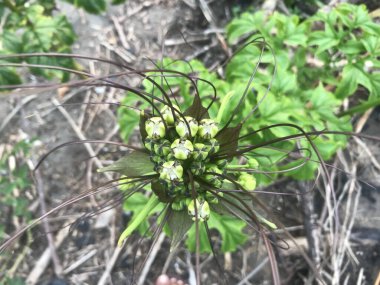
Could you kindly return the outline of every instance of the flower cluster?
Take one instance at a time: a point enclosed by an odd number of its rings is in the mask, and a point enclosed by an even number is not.
[[[165,106],[161,111],[161,116],[151,116],[145,122],[146,137],[144,143],[145,147],[149,150],[151,160],[154,164],[154,169],[159,175],[158,181],[165,190],[166,193],[173,201],[171,205],[172,209],[180,211],[187,207],[189,215],[195,219],[195,203],[198,209],[197,214],[200,221],[204,221],[208,219],[210,212],[209,203],[218,203],[218,198],[207,192],[201,184],[220,189],[223,184],[223,176],[227,160],[214,159],[210,157],[219,151],[220,147],[218,140],[215,138],[219,131],[218,124],[212,119],[202,119],[198,121],[195,117],[185,116],[180,113],[178,106],[171,107]],[[192,182],[196,193],[196,203],[192,198]]]

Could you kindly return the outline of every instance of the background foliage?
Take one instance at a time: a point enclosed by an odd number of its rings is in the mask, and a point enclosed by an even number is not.
[[[380,26],[374,22],[364,5],[341,4],[330,11],[319,11],[312,17],[302,21],[296,14],[288,16],[277,12],[268,16],[263,11],[244,13],[231,21],[226,28],[228,42],[231,46],[248,44],[243,49],[239,49],[225,67],[224,77],[220,77],[216,72],[210,71],[200,62],[195,60],[188,62],[174,60],[166,58],[160,63],[163,67],[194,75],[210,82],[216,87],[218,98],[210,111],[211,116],[217,119],[222,125],[226,123],[244,91],[255,66],[259,64],[243,108],[234,119],[233,123],[238,124],[258,105],[256,112],[246,122],[243,134],[272,125],[285,123],[297,125],[305,131],[352,131],[351,115],[365,110],[379,104],[378,86],[380,75],[378,68]],[[260,169],[274,174],[255,175],[259,185],[265,185],[276,180],[279,175],[275,171],[290,169],[305,162],[301,159],[290,162],[282,160],[286,154],[297,150],[305,156],[309,156],[303,149],[310,149],[310,144],[306,140],[275,143],[270,147],[260,148],[255,151],[254,158],[258,161]],[[245,223],[240,224],[234,219],[231,223],[215,215],[210,218],[210,227],[218,230],[222,238],[222,251],[234,251],[239,244],[243,244],[246,238],[242,231]],[[158,74],[152,74],[168,93],[173,92],[180,95],[183,100],[184,108],[190,104],[192,88],[190,81],[182,77],[167,77],[164,82]],[[324,160],[330,160],[339,148],[343,148],[347,141],[345,136],[331,134],[312,137],[313,141]],[[246,138],[241,144],[258,144],[277,138],[299,133],[297,129],[289,127],[276,127]],[[131,109],[119,108],[119,119],[122,138],[127,142],[139,120],[139,114]],[[298,180],[314,180],[319,165],[316,153],[312,152],[310,159],[306,164],[296,170],[286,172],[282,174]],[[204,102],[212,98],[213,90],[209,84],[198,81],[199,93]],[[135,106],[143,109],[148,107],[147,103],[138,102],[133,96],[127,95],[122,104]],[[189,232],[187,243],[188,248],[194,250],[194,228]],[[147,92],[154,92],[153,84],[145,80],[143,85]],[[359,92],[363,95],[361,101],[354,103],[350,96]],[[208,244],[206,232],[201,229],[201,244]],[[344,111],[341,106],[346,99],[349,103],[350,109]],[[126,200],[125,209],[133,211],[134,206]],[[264,39],[266,44],[257,44],[259,38]],[[202,251],[211,251],[205,247]]]
[[[0,54],[42,53],[47,52],[71,53],[71,46],[74,44],[76,37],[73,27],[66,17],[57,10],[55,0],[37,0],[33,1],[23,0],[5,0],[0,2],[0,16],[2,28],[0,34]],[[35,64],[50,65],[76,69],[78,68],[72,59],[65,58],[42,57],[31,57],[24,59],[12,59],[11,62],[20,63],[24,60],[30,64]],[[105,11],[107,4],[105,0],[66,0],[70,3],[90,13],[98,14]],[[20,75],[14,69],[1,67],[0,70],[0,85],[6,85],[21,84],[21,80]],[[61,81],[65,81],[69,80],[69,73],[50,69],[30,68],[32,74],[50,79],[57,78]],[[113,0],[110,4],[121,4],[126,0]]]

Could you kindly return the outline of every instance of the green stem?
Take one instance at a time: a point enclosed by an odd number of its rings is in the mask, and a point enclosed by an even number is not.
[[[119,240],[118,241],[118,246],[121,246],[124,240],[130,236],[133,232],[149,215],[152,210],[159,204],[159,200],[157,196],[156,195],[152,195],[147,203],[141,212],[137,213],[135,213],[135,215],[131,222],[128,226],[123,232],[120,236]]]
[[[227,170],[232,169],[230,170],[236,169],[243,168],[247,168],[251,167],[247,164],[243,164],[245,165],[228,165],[226,168]]]

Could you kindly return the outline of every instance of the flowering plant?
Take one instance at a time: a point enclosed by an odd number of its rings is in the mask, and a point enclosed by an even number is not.
[[[212,82],[196,75],[164,68],[137,70],[129,66],[108,60],[76,55],[45,53],[41,54],[2,55],[0,59],[31,57],[76,58],[95,60],[121,67],[123,71],[111,75],[97,76],[88,72],[47,65],[29,64],[30,67],[66,71],[87,78],[59,85],[55,84],[2,86],[2,88],[56,88],[60,86],[103,86],[121,89],[134,94],[144,101],[144,108],[140,108],[139,129],[142,144],[138,147],[116,142],[91,140],[77,141],[65,143],[49,151],[36,166],[37,169],[48,155],[60,148],[77,143],[106,143],[127,147],[130,151],[116,162],[98,170],[102,172],[118,172],[121,177],[111,181],[106,186],[116,182],[123,191],[126,201],[131,200],[141,193],[147,194],[148,198],[119,237],[118,244],[122,245],[127,238],[150,218],[154,213],[158,213],[157,224],[153,239],[157,238],[158,234],[165,230],[171,238],[171,251],[175,250],[183,239],[188,235],[187,246],[196,251],[197,279],[200,284],[199,265],[199,256],[201,252],[214,251],[210,233],[211,228],[218,228],[223,240],[221,247],[223,251],[233,251],[247,240],[242,231],[246,224],[262,237],[270,258],[274,284],[280,284],[275,257],[268,233],[277,227],[266,205],[255,194],[266,192],[256,190],[256,179],[254,174],[266,175],[272,172],[261,170],[256,150],[281,142],[286,142],[293,139],[303,139],[303,146],[282,153],[279,161],[286,161],[277,172],[282,173],[300,168],[315,155],[313,162],[321,163],[324,174],[328,172],[314,140],[323,134],[337,134],[352,135],[348,132],[328,131],[312,131],[306,132],[296,124],[288,123],[273,124],[256,129],[252,124],[252,115],[264,100],[268,91],[261,94],[252,110],[246,106],[252,106],[251,85],[259,65],[257,65],[244,88],[239,88],[236,96],[218,94]],[[49,211],[12,237],[14,239],[47,216],[70,204],[97,193],[100,187],[96,187]],[[270,137],[253,145],[247,139],[277,128],[287,128],[293,131],[281,136]],[[137,75],[150,84],[154,90],[145,90],[125,84],[124,76]],[[190,85],[185,96],[179,96],[169,83],[173,78],[186,80]],[[266,45],[262,39],[255,39],[244,47],[256,44],[263,53]],[[18,67],[17,63],[7,62],[1,66]],[[8,246],[10,242],[6,242],[0,247],[1,251]],[[270,80],[266,90],[272,85]],[[257,59],[260,64],[261,54]]]

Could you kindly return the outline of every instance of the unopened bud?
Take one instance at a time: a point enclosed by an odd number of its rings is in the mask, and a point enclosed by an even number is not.
[[[176,105],[172,105],[172,108],[166,105],[166,106],[163,107],[161,111],[162,116],[167,124],[169,125],[173,125],[175,120],[175,117],[177,112],[174,110],[172,109],[175,109],[179,111],[179,107]],[[174,113],[174,117],[173,115]]]
[[[201,138],[206,139],[210,139],[215,137],[219,130],[218,127],[217,123],[210,119],[203,119],[200,123],[198,131],[198,134]]]
[[[217,166],[212,164],[213,165],[208,165],[206,169],[207,174],[204,177],[205,180],[216,188],[221,188],[223,184],[223,179],[221,175],[223,174],[223,171],[218,168]]]
[[[197,161],[203,161],[207,158],[208,154],[208,147],[204,146],[206,145],[202,143],[195,143],[194,146],[194,150],[192,154],[193,159]]]
[[[208,220],[210,215],[210,209],[209,205],[207,201],[201,201],[200,203],[198,199],[195,199],[196,202],[194,204],[194,200],[191,200],[187,207],[188,209],[188,213],[192,218],[193,221],[197,220],[197,219],[203,222]]]
[[[190,167],[190,169],[191,173],[195,175],[195,176],[199,176],[203,174],[205,171],[205,164],[203,162],[199,161],[193,161],[193,162]]]
[[[194,149],[193,144],[188,140],[183,140],[177,139],[172,143],[171,148],[173,152],[174,157],[180,160],[185,160],[190,157],[190,156]]]
[[[249,191],[253,191],[256,187],[256,180],[254,176],[250,174],[246,173],[241,173],[238,179],[238,183],[241,185],[243,189]]]
[[[210,155],[215,153],[219,151],[220,147],[220,145],[218,141],[215,139],[213,138],[209,140],[204,142],[205,145],[209,154]]]
[[[206,192],[205,195],[205,199],[210,203],[215,204],[219,203],[219,197],[223,197],[223,193],[221,192],[219,192],[215,195],[209,192]]]
[[[171,151],[171,145],[169,141],[165,139],[163,139],[156,142],[153,147],[153,151],[158,155],[163,156],[167,156]]]
[[[173,210],[180,211],[184,209],[187,205],[186,199],[182,198],[177,198],[172,204],[172,206],[171,206]]]
[[[173,161],[169,161],[162,164],[162,166],[160,176],[161,179],[166,180],[173,181],[177,180],[176,181],[182,180],[183,173],[183,169],[181,165],[177,162]]]
[[[198,123],[194,118],[187,116],[186,115],[185,120],[182,118],[179,119],[176,124],[176,128],[175,128],[178,135],[182,138],[186,138],[193,137],[197,134],[198,130]]]
[[[249,158],[248,160],[248,164],[250,168],[257,169],[259,165],[258,161],[257,160],[253,158]]]
[[[149,119],[145,122],[146,133],[147,131],[148,137],[149,137],[153,139],[159,139],[165,137],[165,126],[161,118],[159,117],[153,117]]]
[[[218,160],[214,163],[219,167],[217,168],[223,169],[228,164],[228,160],[226,159],[221,159],[223,160]]]
[[[144,146],[150,151],[153,151],[154,144],[154,140],[152,138],[148,137],[147,136],[144,142]]]

